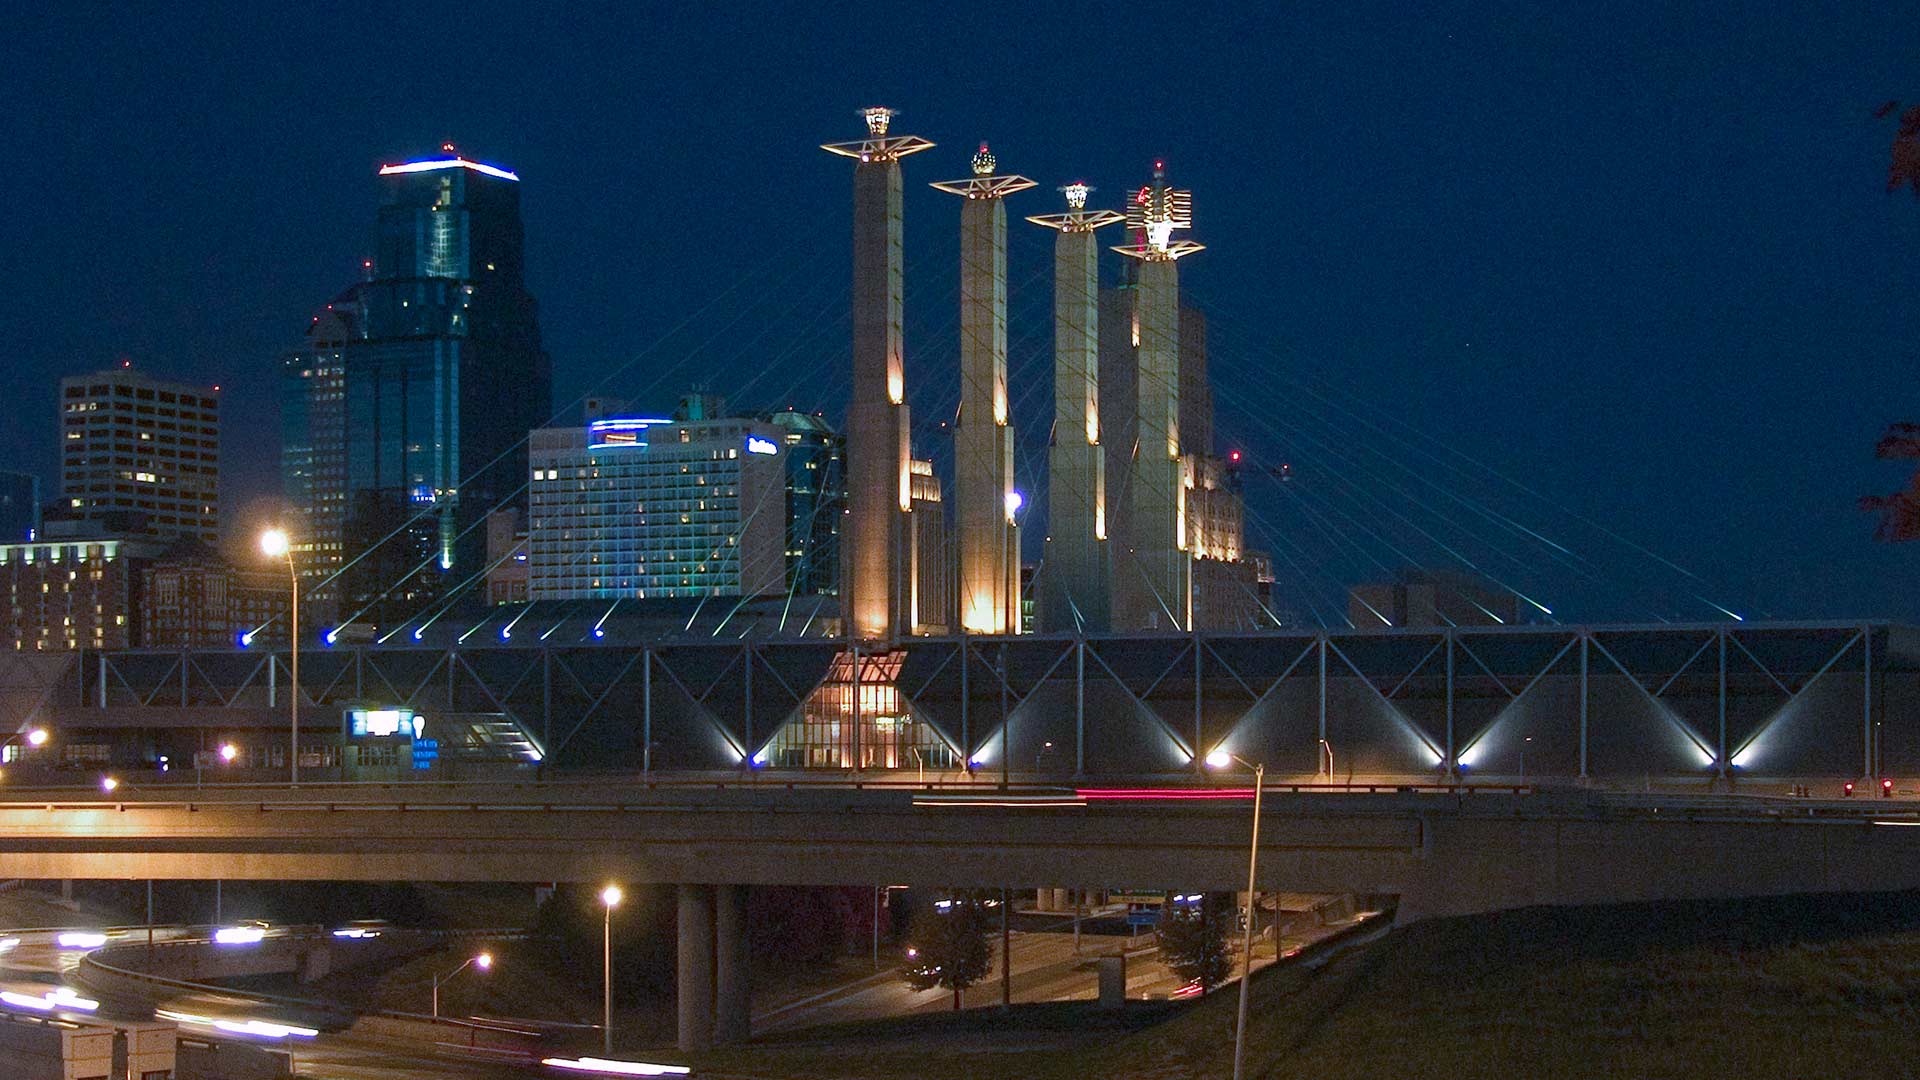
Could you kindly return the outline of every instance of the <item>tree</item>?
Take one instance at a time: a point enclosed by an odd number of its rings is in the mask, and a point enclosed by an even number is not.
[[[1233,967],[1226,945],[1230,897],[1223,894],[1203,894],[1197,902],[1170,902],[1163,911],[1157,934],[1158,955],[1171,971],[1191,983],[1199,984],[1202,994],[1226,981]]]
[[[982,895],[964,891],[936,904],[932,911],[919,913],[913,920],[908,938],[908,964],[904,975],[909,986],[918,991],[940,986],[953,992],[953,1009],[960,1010],[963,990],[986,977],[992,971],[992,954],[987,938],[989,927]]]
[[[1868,496],[1860,500],[1861,509],[1879,514],[1881,518],[1876,534],[1876,539],[1889,542],[1920,540],[1920,471],[1916,471],[1907,490],[1886,496]],[[1920,423],[1894,423],[1876,446],[1877,456],[1883,460],[1909,459],[1920,458]]]

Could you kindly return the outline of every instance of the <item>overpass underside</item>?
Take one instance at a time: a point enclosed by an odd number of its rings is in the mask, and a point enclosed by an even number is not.
[[[396,789],[222,790],[192,802],[153,792],[119,800],[36,801],[25,792],[0,803],[0,874],[10,878],[60,878],[627,882],[716,885],[909,883],[929,887],[1240,889],[1245,887],[1248,797],[1196,800],[1150,794],[1105,801],[972,796],[960,801],[906,791],[746,789],[581,785],[574,788],[420,789],[395,802]],[[1270,794],[1262,826],[1260,885],[1269,890],[1397,895],[1404,920],[1523,906],[1803,892],[1920,888],[1920,812],[1906,802],[1604,796],[1590,793],[1499,795],[1481,794]]]
[[[1218,747],[1265,763],[1276,777],[1345,779],[1567,778],[1616,787],[1676,782],[1704,787],[1744,778],[1920,776],[1920,630],[1892,624],[1750,624],[1465,628],[1443,631],[923,638],[861,650],[855,664],[844,642],[786,639],[619,644],[303,650],[302,729],[336,731],[348,703],[409,707],[430,717],[499,717],[525,732],[552,770],[911,772],[1064,777],[1172,777],[1199,772],[1197,760]],[[32,654],[0,658],[0,723],[163,730],[284,726],[290,691],[285,653],[241,652]]]

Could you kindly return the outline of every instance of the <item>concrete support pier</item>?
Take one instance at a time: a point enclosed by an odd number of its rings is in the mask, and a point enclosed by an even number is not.
[[[715,935],[714,889],[711,885],[678,885],[678,930],[676,994],[678,1021],[678,1046],[684,1053],[710,1049],[714,1040]]]
[[[716,971],[715,1040],[722,1044],[743,1042],[751,1037],[751,995],[749,939],[747,926],[748,914],[748,886],[722,885],[715,888]]]

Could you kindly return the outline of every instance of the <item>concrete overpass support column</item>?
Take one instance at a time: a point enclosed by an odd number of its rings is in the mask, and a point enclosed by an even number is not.
[[[716,989],[715,1040],[722,1044],[743,1042],[751,1037],[750,955],[748,929],[748,887],[743,885],[722,885],[715,888]]]
[[[678,888],[678,927],[676,992],[678,1020],[678,1047],[686,1053],[709,1049],[713,1043],[714,999],[714,900],[712,886],[681,884]]]

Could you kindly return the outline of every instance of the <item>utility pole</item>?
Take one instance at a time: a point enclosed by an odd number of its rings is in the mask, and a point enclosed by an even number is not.
[[[1011,984],[1010,927],[1010,892],[1004,885],[1001,890],[1001,1005],[1002,1009],[1010,1009],[1012,1003]]]

